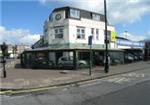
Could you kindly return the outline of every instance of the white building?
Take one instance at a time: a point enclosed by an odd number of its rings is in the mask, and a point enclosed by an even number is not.
[[[69,49],[76,48],[87,49],[88,47],[88,38],[91,34],[93,37],[93,49],[103,49],[105,48],[104,43],[104,39],[105,35],[104,34],[105,30],[104,15],[92,12],[79,9],[70,7],[64,7],[62,8],[58,8],[54,9],[52,13],[50,14],[49,18],[45,21],[44,26],[44,44],[49,46],[49,48],[64,48]],[[115,29],[112,25],[111,27],[108,23],[108,37],[112,37],[110,35],[111,33],[115,33]],[[110,48],[114,50],[115,46],[114,42],[109,43],[111,44]]]
[[[101,56],[101,58],[104,58],[105,48],[105,41],[104,43],[105,37],[105,19],[104,15],[97,13],[76,8],[70,7],[61,7],[63,8],[58,8],[54,9],[44,23],[43,32],[43,37],[36,43],[32,46],[33,50],[27,51],[29,52],[26,51],[27,54],[25,56],[30,53],[34,51],[35,52],[36,55],[32,56],[33,57],[38,58],[39,55],[41,56],[43,54],[36,54],[36,53],[45,53],[45,57],[43,58],[49,59],[46,61],[51,61],[55,64],[57,65],[58,61],[58,59],[62,56],[73,56],[74,60],[74,66],[77,66],[76,61],[80,59],[83,59],[89,62],[89,47],[88,42],[89,36],[93,36],[92,44],[93,58],[95,57],[100,58],[99,56]],[[108,46],[109,51],[117,51],[115,41],[115,28],[112,26],[107,22],[107,27],[108,31],[107,31],[110,42]],[[121,55],[121,58],[123,58],[123,54],[120,54],[120,56],[117,55],[118,59],[119,59]],[[94,59],[95,61],[93,62],[100,62],[100,59],[99,61]],[[42,46],[41,42],[42,43],[44,44]],[[26,60],[28,59],[27,57]]]

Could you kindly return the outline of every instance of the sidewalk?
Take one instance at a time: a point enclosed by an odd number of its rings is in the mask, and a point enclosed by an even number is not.
[[[108,76],[124,73],[138,70],[142,70],[145,68],[150,68],[150,61],[147,62],[141,61],[140,62],[129,64],[113,66],[110,67],[110,69],[109,73],[106,74],[103,67],[96,67],[92,69],[92,74],[90,77],[88,74],[88,70],[90,69],[85,69],[74,71],[76,70],[49,70],[31,69],[25,69],[12,67],[14,66],[12,62],[12,65],[8,67],[7,68],[7,77],[5,78],[1,78],[0,86],[1,90],[11,89],[14,90],[39,88],[42,87],[62,85],[69,84],[74,82],[85,81],[97,78],[102,78]]]

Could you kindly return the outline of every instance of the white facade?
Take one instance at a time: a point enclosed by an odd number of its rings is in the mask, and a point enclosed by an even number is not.
[[[102,21],[100,21],[89,19],[84,18],[80,17],[80,19],[69,18],[65,18],[66,12],[65,10],[60,10],[62,11],[55,11],[53,12],[51,17],[52,19],[45,22],[44,27],[44,43],[48,45],[48,46],[52,46],[59,45],[56,47],[64,48],[59,46],[63,45],[62,46],[68,45],[69,47],[65,47],[68,48],[86,48],[88,45],[88,38],[92,33],[91,34],[91,29],[93,29],[93,46],[95,45],[99,46],[100,45],[104,47],[104,37],[105,23]],[[84,29],[82,30],[79,29],[79,30],[84,32],[84,38],[77,38],[77,28],[80,28],[80,27]],[[115,32],[115,28],[113,26],[109,26],[107,27],[110,32]],[[111,42],[110,44],[110,48],[114,48],[116,47],[115,42]],[[61,32],[58,31],[62,31],[61,29],[59,30],[59,27],[63,29],[63,35],[64,36],[60,36]],[[59,19],[56,18],[59,13],[61,16],[61,18]],[[57,37],[61,37],[62,38],[56,38],[56,33],[57,31],[58,35]],[[72,45],[74,46],[70,47]],[[57,27],[58,29],[56,29]],[[55,46],[54,48],[56,48]]]

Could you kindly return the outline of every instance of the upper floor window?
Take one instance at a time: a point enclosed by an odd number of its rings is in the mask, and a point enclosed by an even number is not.
[[[99,31],[100,30],[96,29],[96,39],[99,40]]]
[[[107,39],[110,40],[111,32],[110,30],[107,30]],[[106,33],[104,29],[104,34],[106,38]]]
[[[91,28],[91,34],[93,37],[94,39],[94,28]]]
[[[85,39],[85,28],[83,27],[77,27],[77,39]]]
[[[70,17],[77,18],[79,19],[80,17],[80,11],[75,9],[70,9]]]
[[[100,21],[100,15],[96,14],[92,14],[92,19],[95,20]]]
[[[64,27],[56,27],[54,28],[55,38],[63,38],[63,33],[64,35],[63,28]]]

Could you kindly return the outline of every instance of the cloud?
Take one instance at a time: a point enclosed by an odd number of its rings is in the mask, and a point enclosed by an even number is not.
[[[148,31],[148,35],[150,36],[150,31]]]
[[[46,4],[46,1],[48,0],[40,0],[38,1],[42,4]]]
[[[120,34],[121,37],[126,38],[133,41],[141,41],[146,39],[146,37],[142,35],[134,35],[130,33],[126,32],[124,32]]]
[[[129,23],[133,23],[133,22],[141,20],[142,16],[148,13],[150,13],[150,1],[148,0],[107,0],[107,1],[108,19],[111,24],[116,24],[121,23],[125,24]],[[43,4],[44,4],[48,6],[53,5],[53,1],[55,4],[56,2],[62,5],[63,6],[71,6],[87,10],[97,12],[102,14],[104,13],[103,6],[104,8],[103,0],[60,0],[38,0]]]
[[[150,40],[150,30],[146,33],[147,39],[148,40]]]
[[[40,34],[31,34],[31,32],[29,30],[25,29],[14,29],[8,30],[4,28],[6,27],[0,26],[0,43],[4,42],[4,41],[9,44],[25,44],[29,45],[33,44],[40,39]]]

